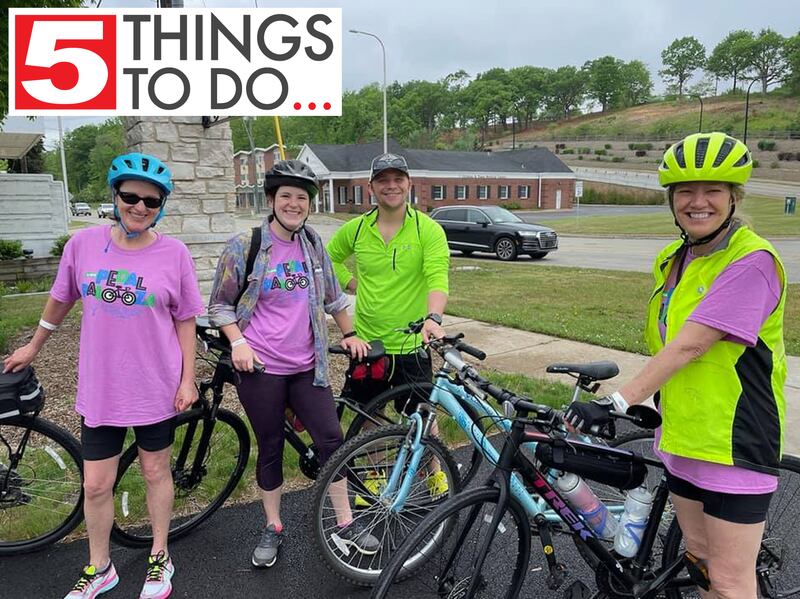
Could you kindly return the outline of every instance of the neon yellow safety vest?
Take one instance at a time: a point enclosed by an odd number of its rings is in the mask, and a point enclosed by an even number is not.
[[[671,297],[666,318],[666,340],[662,341],[658,323],[662,292],[670,270],[679,258],[680,240],[672,243],[659,253],[654,264],[655,289],[649,303],[645,338],[651,354],[655,354],[674,338],[720,274],[728,265],[755,251],[767,251],[774,257],[782,286],[780,301],[761,327],[755,348],[724,340],[714,343],[705,354],[680,369],[660,390],[660,408],[663,419],[660,449],[671,454],[727,465],[733,465],[775,475],[782,455],[785,410],[784,387],[787,370],[783,334],[786,281],[784,268],[772,245],[743,225],[729,236],[725,245],[706,256],[698,256],[688,265]]]

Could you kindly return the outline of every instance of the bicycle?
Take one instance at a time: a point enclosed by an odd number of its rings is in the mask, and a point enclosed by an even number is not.
[[[597,462],[595,475],[601,478],[621,464],[639,472],[630,489],[654,469],[661,473],[638,550],[633,558],[623,558],[608,549],[584,519],[565,501],[550,477],[546,447],[554,447],[560,437],[553,434],[563,426],[563,413],[550,407],[538,405],[480,379],[471,367],[463,363],[457,368],[472,371],[469,376],[481,390],[515,412],[489,483],[449,499],[424,519],[384,568],[371,598],[376,599],[419,593],[419,587],[436,596],[456,598],[495,597],[513,598],[519,596],[527,574],[533,528],[540,539],[549,575],[546,584],[554,591],[565,581],[552,544],[552,525],[539,507],[544,502],[572,537],[586,561],[594,569],[597,591],[592,594],[584,582],[576,581],[566,590],[565,597],[622,598],[649,599],[663,594],[669,599],[693,596],[697,587],[708,588],[708,578],[694,556],[681,550],[681,533],[676,519],[671,519],[664,542],[660,566],[655,563],[653,551],[668,503],[668,491],[662,463],[631,451],[593,445],[591,451],[604,458]],[[781,464],[781,481],[769,512],[757,568],[760,591],[766,598],[789,597],[800,593],[800,567],[785,558],[798,547],[797,515],[800,508],[795,500],[800,486],[800,460],[786,455]],[[637,425],[652,429],[660,424],[660,416],[652,410],[639,406],[630,410]],[[406,561],[424,548],[429,552],[427,565],[414,572],[406,572]],[[537,465],[519,448],[532,441],[536,442]],[[393,584],[415,573],[415,588],[396,588]],[[585,447],[572,441],[570,446],[578,456]],[[448,536],[439,534],[446,527],[457,530]],[[614,418],[630,417],[613,413]]]
[[[414,529],[424,516],[443,501],[432,501],[425,485],[432,463],[439,463],[448,481],[449,495],[457,494],[461,486],[451,474],[452,460],[446,448],[429,433],[437,412],[448,415],[471,442],[480,459],[484,457],[494,464],[499,457],[487,434],[485,423],[489,422],[508,428],[506,421],[484,398],[484,394],[471,382],[470,372],[453,366],[464,364],[459,352],[463,351],[479,359],[486,357],[483,352],[464,343],[460,334],[432,342],[430,346],[443,358],[443,366],[437,372],[429,395],[405,424],[368,431],[349,440],[333,455],[320,474],[314,497],[314,532],[317,548],[328,568],[338,576],[352,584],[366,586],[374,585],[389,556]],[[335,513],[328,499],[329,486],[344,476],[348,478],[351,503],[362,508],[355,514],[382,543],[382,550],[372,557],[349,552],[337,542]],[[595,392],[599,386],[596,381],[611,378],[619,372],[617,366],[610,362],[585,365],[556,364],[547,369],[551,372],[565,372],[577,378],[573,398],[577,398],[581,391]],[[617,514],[621,511],[624,497],[616,490],[604,486],[601,492]],[[652,433],[644,431],[633,431],[620,439],[620,443],[633,444],[646,439],[652,444]],[[424,548],[411,557],[405,571],[408,575],[424,563],[428,549]],[[420,323],[412,323],[408,329],[412,330]],[[440,532],[445,537],[449,531],[445,528]],[[556,514],[548,514],[553,521]],[[478,469],[472,468],[472,477]]]
[[[222,333],[203,316],[197,319],[197,334],[203,345],[202,359],[214,366],[213,376],[199,382],[199,399],[188,411],[178,415],[172,452],[171,467],[175,491],[175,501],[169,535],[170,540],[181,538],[210,517],[233,493],[244,473],[250,453],[250,430],[237,414],[220,406],[225,384],[235,384],[236,373],[232,367],[229,343]],[[137,459],[138,451],[135,442],[123,453],[114,493],[115,517],[111,538],[127,546],[142,547],[151,544],[152,536],[147,521],[144,480]],[[391,422],[391,417],[381,413],[382,408],[406,392],[402,389],[396,389],[380,395],[364,407],[342,394],[335,398],[339,420],[347,410],[356,415],[345,436],[358,434],[367,423],[377,427]],[[286,441],[298,454],[300,471],[309,479],[315,480],[321,467],[315,445],[305,443],[288,418],[284,422]],[[383,345],[374,340],[365,361],[370,362],[383,358]],[[332,346],[327,350],[332,354],[349,355],[348,351],[338,346]]]

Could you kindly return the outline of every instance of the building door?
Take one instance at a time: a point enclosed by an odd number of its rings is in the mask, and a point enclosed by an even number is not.
[[[557,189],[556,192],[556,200],[555,198],[556,203],[555,207],[557,210],[561,209],[562,193],[561,189]]]

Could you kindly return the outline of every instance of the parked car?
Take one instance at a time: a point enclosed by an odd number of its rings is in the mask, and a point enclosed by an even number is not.
[[[114,212],[114,208],[113,204],[109,203],[103,203],[98,207],[97,214],[98,218],[113,218]]]
[[[476,251],[494,252],[500,260],[513,261],[521,254],[527,254],[536,259],[540,259],[558,248],[558,237],[554,230],[544,226],[527,223],[508,210],[498,206],[458,206],[437,207],[430,215],[444,228],[450,249],[459,250],[463,255],[468,256]]]
[[[73,216],[78,216],[82,215],[91,216],[91,207],[86,203],[81,202],[77,202],[70,205],[71,212]]]

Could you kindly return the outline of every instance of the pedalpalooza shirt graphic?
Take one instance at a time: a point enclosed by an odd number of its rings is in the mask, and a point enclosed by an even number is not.
[[[93,115],[243,116],[270,115],[341,116],[341,8],[165,9],[9,9],[9,114],[29,116],[52,115],[88,116]]]

